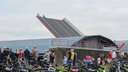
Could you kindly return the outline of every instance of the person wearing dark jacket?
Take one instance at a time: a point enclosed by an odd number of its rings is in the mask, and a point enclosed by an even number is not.
[[[9,56],[12,62],[13,60],[14,62],[15,57],[14,59],[14,53],[10,47],[10,56]]]
[[[3,58],[2,52],[0,47],[0,63],[2,63],[2,58],[3,60],[2,56]]]
[[[9,56],[9,52],[10,53],[8,48],[4,48],[3,52],[2,56],[3,54],[3,60],[5,60],[5,64],[8,65]]]
[[[27,47],[25,51],[24,50],[24,54],[26,65],[28,65],[29,64],[30,52]]]

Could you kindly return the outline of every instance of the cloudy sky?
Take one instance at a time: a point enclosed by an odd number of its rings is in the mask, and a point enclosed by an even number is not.
[[[102,35],[113,40],[128,40],[128,16],[128,0],[0,0],[0,41],[7,40],[14,40],[31,39],[50,38],[54,38],[54,36],[46,29],[36,17],[36,14],[39,13],[40,15],[44,15],[47,17],[58,19],[61,19],[66,18],[70,21],[82,32],[86,35]]]

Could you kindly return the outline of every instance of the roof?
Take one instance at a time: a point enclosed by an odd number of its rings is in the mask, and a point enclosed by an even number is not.
[[[100,43],[104,43],[110,45],[116,46],[117,48],[117,46],[112,40],[101,35],[94,35],[90,36],[85,36],[78,41],[78,42],[82,41],[86,41],[86,39],[90,38],[94,38],[94,37],[98,38],[98,42]]]

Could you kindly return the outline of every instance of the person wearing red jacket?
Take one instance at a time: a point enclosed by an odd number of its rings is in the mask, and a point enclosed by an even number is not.
[[[20,60],[22,60],[23,55],[21,47],[18,53],[17,53]]]
[[[111,50],[108,54],[108,63],[110,63],[112,59],[112,52]]]
[[[93,64],[93,62],[94,58],[90,55],[87,55],[84,59],[85,64],[86,62],[86,66],[88,66],[92,64]]]

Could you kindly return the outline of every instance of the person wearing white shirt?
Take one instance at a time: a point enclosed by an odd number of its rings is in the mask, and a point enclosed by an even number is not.
[[[113,59],[117,58],[117,54],[116,54],[115,50],[113,50],[112,55],[112,60],[115,60]]]

